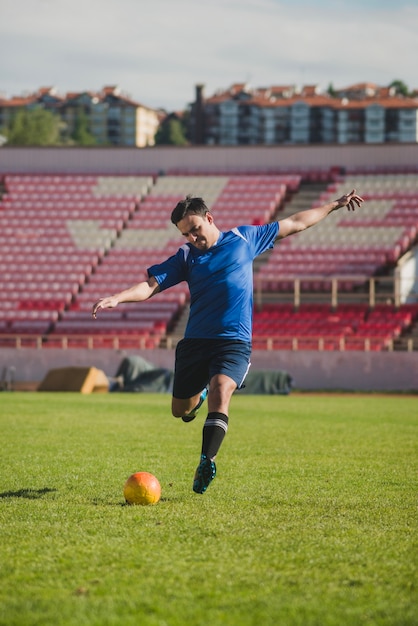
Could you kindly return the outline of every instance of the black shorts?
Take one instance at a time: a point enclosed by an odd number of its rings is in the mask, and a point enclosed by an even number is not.
[[[210,381],[215,374],[225,374],[234,380],[239,389],[242,385],[250,367],[251,344],[240,340],[218,339],[183,339],[177,345],[176,352],[173,391],[173,397],[180,399],[187,399],[199,393]]]

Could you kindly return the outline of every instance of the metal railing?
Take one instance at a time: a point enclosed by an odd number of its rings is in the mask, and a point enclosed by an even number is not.
[[[389,303],[399,307],[401,303],[401,279],[399,273],[395,271],[394,276],[369,276],[357,274],[337,276],[309,275],[289,276],[281,278],[271,274],[254,277],[254,299],[256,307],[261,309],[264,303],[274,301],[291,301],[297,309],[303,301],[314,301],[329,302],[332,308],[337,308],[340,303],[348,301],[366,303],[372,308],[377,304],[382,302]],[[319,286],[318,291],[313,290],[312,287],[317,282]],[[282,283],[288,287],[282,291],[279,287]],[[277,284],[277,289],[271,289]]]
[[[261,310],[264,304],[291,302],[296,310],[305,302],[328,303],[335,309],[344,302],[367,304],[371,308],[380,303],[387,303],[397,307],[401,305],[401,282],[399,273],[395,271],[393,276],[382,276],[368,277],[363,275],[337,276],[310,275],[293,277],[286,277],[285,282],[291,288],[283,291],[271,290],[271,284],[282,282],[276,275],[264,275],[254,279],[254,307]],[[151,336],[147,334],[130,334],[118,333],[117,329],[103,333],[59,334],[59,327],[52,333],[41,334],[21,333],[0,333],[0,349],[6,347],[18,349],[29,347],[39,349],[57,348],[65,350],[75,347],[93,350],[98,348],[143,350],[152,348],[171,349],[175,347],[180,338],[179,333]],[[310,349],[319,351],[332,350],[346,351],[355,349],[363,351],[378,350],[392,351],[396,349],[410,351],[418,350],[418,337],[409,337],[404,340],[402,346],[395,344],[395,338],[361,337],[356,338],[326,335],[284,337],[271,334],[263,337],[254,335],[254,348],[266,350],[290,350],[294,351]],[[316,280],[328,288],[315,293],[309,288]]]

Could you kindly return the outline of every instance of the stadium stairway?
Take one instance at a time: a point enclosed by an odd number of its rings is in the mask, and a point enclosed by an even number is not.
[[[293,236],[279,243],[269,256],[267,262],[259,266],[256,276],[261,291],[273,293],[293,291],[294,279],[300,279],[303,291],[322,293],[331,292],[331,277],[340,276],[339,289],[349,292],[357,290],[366,284],[370,277],[382,275],[394,266],[398,260],[417,241],[418,227],[418,195],[415,175],[399,175],[400,180],[394,189],[388,184],[382,186],[382,177],[370,175],[361,177],[358,187],[364,186],[365,193],[361,192],[367,200],[367,210],[358,210],[348,215],[343,211],[333,212],[321,226]],[[355,186],[355,179],[347,177],[329,185],[313,199],[312,195],[321,190],[316,188],[311,196],[310,185],[303,186],[279,218],[310,206],[318,206],[338,197]]]

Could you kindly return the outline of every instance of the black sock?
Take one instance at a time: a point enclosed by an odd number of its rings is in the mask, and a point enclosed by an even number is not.
[[[228,425],[228,416],[222,413],[216,412],[209,412],[203,427],[202,446],[202,454],[206,455],[209,458],[214,458],[218,452],[227,431]]]

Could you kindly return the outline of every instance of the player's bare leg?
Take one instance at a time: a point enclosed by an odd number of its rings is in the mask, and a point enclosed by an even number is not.
[[[208,389],[205,387],[200,393],[188,399],[180,399],[173,397],[172,400],[172,413],[174,417],[181,417],[185,422],[189,422],[193,420],[196,416],[197,412],[203,403],[206,398],[208,394]]]

